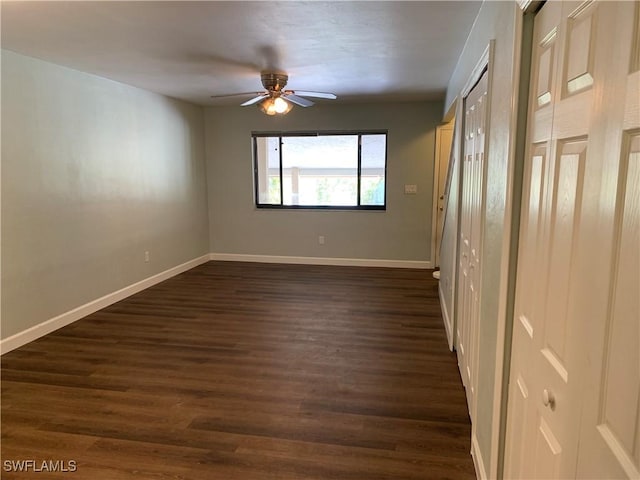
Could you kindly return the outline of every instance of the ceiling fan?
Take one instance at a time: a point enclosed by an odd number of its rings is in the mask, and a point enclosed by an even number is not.
[[[314,105],[314,102],[302,97],[307,97],[327,99],[337,99],[336,95],[332,93],[319,92],[295,90],[284,90],[288,80],[288,74],[278,73],[266,72],[261,74],[261,81],[266,91],[213,96],[211,98],[217,98],[233,96],[244,96],[254,94],[258,95],[241,104],[241,106],[248,106],[257,104],[261,111],[267,115],[286,114],[291,110],[294,104],[303,107],[308,107]]]

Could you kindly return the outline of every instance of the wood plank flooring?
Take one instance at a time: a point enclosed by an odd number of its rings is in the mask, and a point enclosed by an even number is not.
[[[209,262],[98,312],[2,357],[2,479],[67,478],[101,480],[159,479],[282,480],[378,480],[475,479],[470,452],[470,424],[455,357],[447,348],[435,283],[429,271],[419,270],[220,262]],[[76,461],[75,473],[7,472],[6,461],[32,459],[40,466],[43,461]]]

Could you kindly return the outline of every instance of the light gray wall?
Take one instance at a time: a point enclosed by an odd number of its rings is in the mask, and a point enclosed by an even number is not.
[[[488,475],[494,466],[497,450],[496,432],[493,409],[495,401],[500,401],[494,395],[496,368],[501,369],[496,363],[497,357],[501,356],[504,344],[497,343],[503,332],[499,331],[499,325],[505,321],[507,271],[509,254],[510,214],[515,132],[511,127],[515,122],[514,106],[516,102],[513,94],[517,84],[517,74],[514,59],[520,34],[519,27],[521,14],[517,2],[509,1],[484,2],[448,86],[445,111],[449,110],[459,97],[473,70],[490,41],[495,38],[495,55],[492,67],[493,78],[490,90],[490,104],[488,153],[486,159],[486,194],[482,256],[482,270],[480,306],[477,407],[475,430],[480,453]]]
[[[2,183],[1,188],[2,338],[8,337],[102,296],[207,253],[208,245],[206,180],[204,158],[203,109],[125,85],[9,52],[2,51]],[[144,263],[144,250],[150,251],[150,262]]]
[[[430,261],[431,217],[435,128],[441,122],[442,102],[334,105],[318,104],[308,109],[297,107],[284,117],[275,118],[264,115],[255,107],[214,107],[206,109],[206,139],[210,226],[210,250],[214,253],[420,261]],[[354,130],[388,129],[387,188],[387,211],[332,211],[256,209],[254,203],[251,131]],[[404,184],[418,184],[417,195],[404,195]],[[318,245],[318,235],[325,235],[326,245]]]

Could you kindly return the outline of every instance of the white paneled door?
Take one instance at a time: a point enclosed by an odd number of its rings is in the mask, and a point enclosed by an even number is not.
[[[436,127],[436,151],[434,167],[434,194],[433,205],[434,203],[433,215],[435,220],[434,245],[433,251],[434,267],[440,267],[440,249],[443,229],[445,200],[446,180],[449,167],[450,156],[452,147],[454,120],[450,121],[452,122]]]
[[[606,5],[603,11],[603,32],[611,38],[610,48],[603,51],[610,66],[603,73],[606,86],[600,105],[604,113],[599,125],[604,131],[598,147],[602,153],[602,168],[587,167],[587,174],[602,177],[602,181],[588,188],[599,189],[585,200],[586,208],[599,212],[598,222],[585,232],[599,257],[597,280],[584,289],[587,295],[576,314],[591,320],[587,344],[585,404],[582,415],[577,477],[582,478],[627,478],[640,479],[640,2],[626,2],[615,7]]]
[[[566,2],[547,2],[535,18],[528,138],[528,153],[526,157],[510,379],[504,478],[640,478],[640,255],[640,59],[638,50],[640,9],[637,2]]]
[[[466,392],[470,414],[473,421],[476,389],[479,316],[479,290],[481,259],[481,248],[483,201],[483,180],[485,149],[486,109],[488,82],[488,74],[486,70],[465,99],[464,108],[465,112],[464,123],[464,146],[462,166],[462,191],[460,217],[460,245],[458,279],[459,287],[456,330],[458,362]]]

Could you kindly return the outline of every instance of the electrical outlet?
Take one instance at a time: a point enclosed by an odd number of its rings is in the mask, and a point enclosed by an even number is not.
[[[413,184],[405,184],[404,189],[404,193],[407,194],[416,194],[417,192],[417,185]]]
[[[145,251],[144,254],[144,260],[145,262],[149,262],[150,260],[150,253],[149,251]]]
[[[318,237],[318,242],[320,245],[324,245],[325,243],[325,236],[321,235],[319,236]]]

